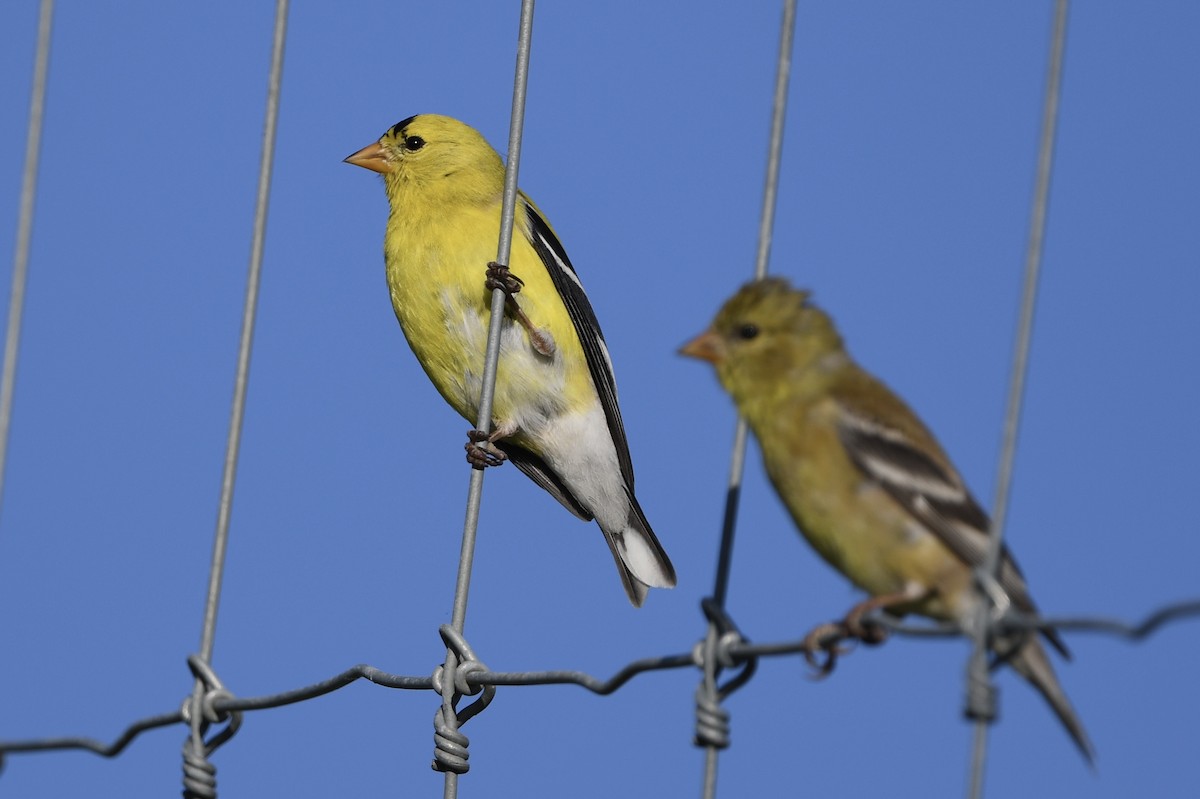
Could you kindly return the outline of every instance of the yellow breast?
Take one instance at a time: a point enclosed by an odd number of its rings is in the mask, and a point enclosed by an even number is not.
[[[472,423],[476,421],[485,354],[491,294],[484,285],[486,264],[495,259],[500,210],[498,203],[492,208],[460,208],[439,217],[426,214],[392,213],[385,241],[386,272],[393,308],[415,356],[446,401]],[[551,357],[535,352],[524,329],[507,314],[503,323],[493,418],[494,424],[515,424],[519,430],[532,431],[547,418],[597,401],[579,338],[549,274],[523,232],[525,225],[522,213],[516,224],[509,269],[525,283],[516,300],[534,325],[549,332],[557,345]],[[512,438],[523,444],[520,432]]]

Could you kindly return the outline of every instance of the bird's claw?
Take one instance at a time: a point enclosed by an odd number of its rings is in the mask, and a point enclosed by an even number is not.
[[[826,678],[835,668],[838,657],[849,652],[851,648],[840,646],[840,642],[849,637],[844,623],[835,622],[818,625],[805,636],[802,643],[804,658],[815,671],[809,676],[815,680]],[[817,653],[824,654],[823,660]]]
[[[521,309],[514,296],[524,287],[524,281],[511,273],[508,266],[490,261],[487,266],[485,286],[490,292],[499,289],[506,295],[506,304],[515,318],[526,330],[532,347],[537,353],[545,357],[552,357],[558,347],[550,331],[536,327]]]
[[[507,459],[506,455],[495,446],[488,434],[478,430],[470,430],[467,435],[469,440],[465,447],[467,460],[473,468],[482,470],[488,467],[500,466]]]
[[[852,647],[842,646],[843,642],[853,641],[873,646],[883,643],[890,635],[885,627],[865,615],[872,608],[862,607],[851,611],[843,620],[819,625],[807,634],[802,642],[802,651],[807,662],[814,670],[813,679],[822,679],[832,673],[840,656],[851,651]]]
[[[511,273],[508,266],[493,261],[487,264],[485,286],[490,291],[500,289],[510,298],[521,290],[524,284],[523,280]]]

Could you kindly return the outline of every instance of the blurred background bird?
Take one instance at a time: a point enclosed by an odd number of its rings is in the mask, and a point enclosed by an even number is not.
[[[674,587],[675,571],[634,496],[634,474],[619,407],[611,361],[596,316],[561,243],[541,212],[522,192],[517,199],[509,270],[490,263],[497,253],[505,167],[500,156],[474,128],[444,115],[415,115],[396,124],[378,140],[344,160],[381,174],[391,209],[384,240],[386,275],[394,311],[418,361],[446,401],[473,424],[477,421],[493,286],[503,287],[507,295],[490,435],[472,430],[467,457],[477,468],[508,460],[580,518],[599,522],[630,601],[640,607],[651,587]]]
[[[866,609],[881,608],[897,616],[912,612],[971,628],[979,601],[972,577],[986,553],[989,520],[932,434],[902,400],[850,358],[830,316],[810,303],[808,292],[793,289],[785,279],[770,278],[748,284],[725,303],[708,329],[683,347],[680,353],[710,362],[759,442],[768,476],[805,538],[823,558],[871,596],[846,616],[850,628]],[[1013,635],[992,643],[997,659],[1008,663],[1043,695],[1090,764],[1095,754],[1085,730],[1062,689],[1036,634]],[[1037,611],[1015,561],[1005,547],[998,582],[1015,608],[1031,614]],[[1070,656],[1056,633],[1046,630],[1043,637],[1066,658]]]

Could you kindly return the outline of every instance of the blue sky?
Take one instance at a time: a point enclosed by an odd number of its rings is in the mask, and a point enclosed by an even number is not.
[[[132,720],[175,709],[191,688],[184,658],[197,649],[243,300],[272,23],[272,4],[58,3],[37,215],[0,542],[0,739],[76,734],[111,740]],[[387,301],[380,246],[387,206],[378,179],[340,161],[407,115],[431,111],[463,118],[501,146],[507,133],[518,3],[311,3],[293,7],[254,361],[214,665],[232,692],[250,697],[318,681],[360,661],[397,673],[428,674],[444,655],[436,628],[449,619],[468,473],[461,454],[466,424],[441,402],[406,347]],[[606,677],[632,659],[687,651],[704,632],[697,601],[711,591],[734,413],[707,367],[673,354],[752,271],[780,11],[776,3],[611,4],[540,4],[536,20],[521,184],[555,223],[602,319],[616,368],[642,505],[679,570],[679,587],[630,608],[600,537],[510,467],[488,472],[466,636],[494,670],[573,668]],[[1044,611],[1139,617],[1164,602],[1197,595],[1200,404],[1200,180],[1199,9],[1178,3],[1079,3],[1073,8],[1044,271],[1008,535]],[[800,3],[772,271],[810,288],[838,320],[853,353],[907,399],[938,434],[981,501],[990,505],[1032,186],[1051,4]],[[797,657],[770,659],[730,702],[734,745],[720,757],[720,795],[957,796],[965,784],[970,732],[961,715],[966,644],[899,639],[845,658],[833,678],[812,683]],[[1099,751],[1097,772],[1089,772],[1036,694],[1005,673],[987,777],[989,796],[1193,797],[1200,630],[1192,621],[1135,646],[1107,637],[1068,635],[1076,659],[1058,671]],[[491,708],[469,724],[472,771],[460,781],[460,796],[698,795],[703,753],[691,746],[695,671],[643,675],[607,699],[570,686],[501,689]],[[429,769],[435,696],[357,684],[313,702],[249,715],[240,734],[214,757],[222,796],[438,795],[442,778]],[[750,450],[728,608],[753,641],[792,640],[860,598],[801,543]],[[161,796],[179,790],[181,728],[149,732],[112,762],[83,752],[11,756],[0,779],[5,796]],[[0,6],[0,253],[12,253],[36,22],[36,2]]]

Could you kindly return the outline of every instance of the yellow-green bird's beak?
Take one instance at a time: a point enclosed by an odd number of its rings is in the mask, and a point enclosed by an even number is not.
[[[684,345],[678,350],[679,354],[707,361],[716,364],[723,360],[725,356],[724,342],[716,332],[710,329],[696,337]]]
[[[344,159],[344,163],[349,163],[378,173],[385,174],[391,171],[391,164],[387,159],[381,143],[377,141],[363,148]]]

